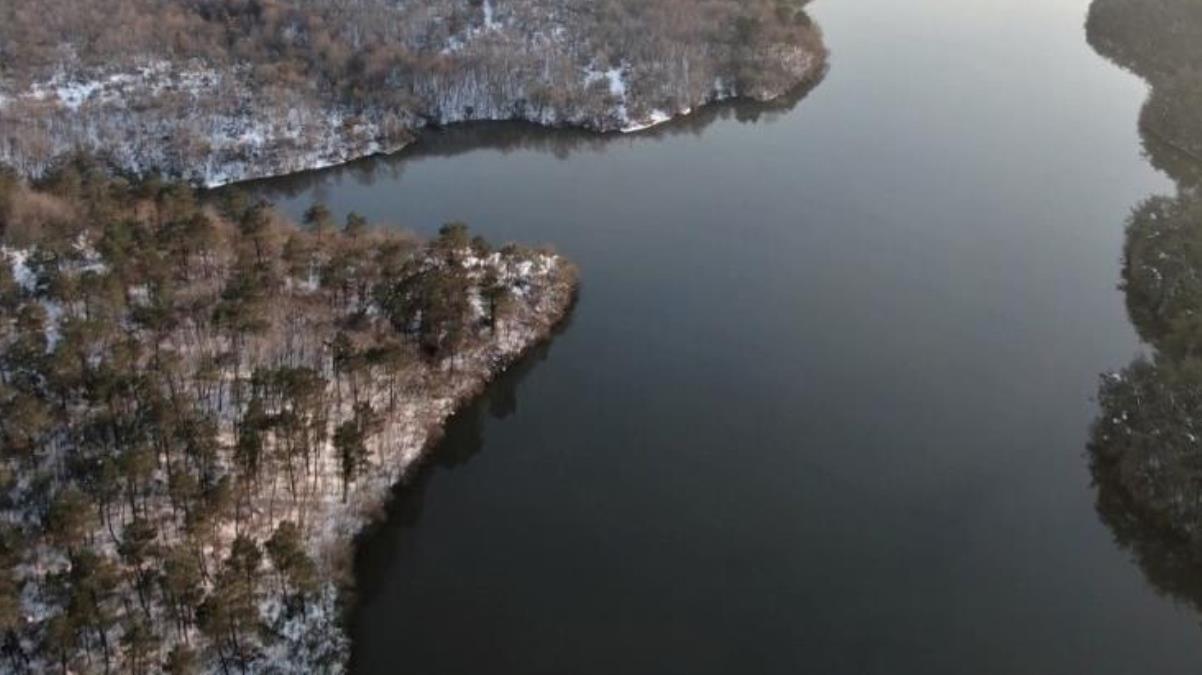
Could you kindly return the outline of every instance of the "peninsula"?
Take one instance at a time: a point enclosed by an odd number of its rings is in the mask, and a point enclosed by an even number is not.
[[[250,203],[234,191],[210,203],[184,184],[116,179],[87,159],[72,159],[33,187],[10,173],[0,175],[0,643],[0,671],[21,672],[190,672],[337,672],[348,657],[339,604],[348,598],[352,538],[389,497],[391,488],[439,434],[446,418],[510,363],[547,336],[570,309],[577,286],[574,266],[554,251],[509,245],[497,249],[452,223],[431,241],[372,226],[354,213],[338,224],[320,203],[308,210],[304,229],[289,223],[264,203]]]

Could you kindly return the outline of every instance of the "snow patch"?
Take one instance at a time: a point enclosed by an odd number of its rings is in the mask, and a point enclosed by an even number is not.
[[[623,133],[633,133],[654,127],[664,123],[670,121],[674,116],[660,109],[654,109],[649,114],[645,121],[633,123],[627,125],[619,130]],[[688,114],[689,109],[685,109],[680,115]]]
[[[24,291],[31,293],[35,290],[37,281],[36,276],[27,263],[31,252],[25,249],[12,249],[5,247],[0,247],[0,254],[9,264],[15,281]]]
[[[497,30],[502,26],[494,20],[494,9],[491,0],[484,0],[482,10],[483,8],[484,24],[486,30]]]

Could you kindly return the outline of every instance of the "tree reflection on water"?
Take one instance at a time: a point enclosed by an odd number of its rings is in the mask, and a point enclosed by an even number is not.
[[[1088,39],[1096,51],[1145,79],[1152,89],[1138,121],[1145,155],[1154,167],[1170,176],[1177,183],[1176,195],[1151,197],[1134,209],[1127,224],[1122,277],[1129,317],[1151,352],[1118,372],[1103,376],[1098,395],[1100,412],[1092,427],[1090,446],[1091,467],[1097,489],[1096,509],[1121,547],[1131,552],[1152,588],[1202,611],[1202,4],[1191,0],[1095,0],[1087,24]]]

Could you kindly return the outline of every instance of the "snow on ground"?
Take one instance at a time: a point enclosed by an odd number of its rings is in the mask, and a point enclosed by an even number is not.
[[[604,72],[604,78],[608,81],[610,94],[616,98],[626,101],[627,89],[623,74],[623,69],[619,68],[612,68]]]
[[[180,144],[184,154],[203,147],[197,159],[177,168],[181,177],[212,187],[243,180],[336,165],[363,156],[400,149],[408,142],[408,136],[387,133],[384,124],[407,126],[409,119],[387,114],[378,119],[338,106],[316,107],[285,101],[275,110],[261,110],[252,105],[257,93],[238,68],[220,73],[197,62],[178,64],[159,61],[115,72],[65,75],[60,73],[17,92],[7,88],[0,77],[0,90],[5,91],[0,108],[23,102],[56,103],[59,116],[42,116],[41,126],[61,131],[67,145],[51,150],[58,155],[74,147],[89,147],[108,154],[117,164],[133,172],[169,168],[175,155],[162,144],[114,143],[109,136],[131,116],[165,95],[182,107],[176,116],[160,119],[139,131],[144,135],[175,139],[202,138],[200,145]],[[20,157],[6,155],[12,148],[0,139],[0,163],[9,163],[30,175],[38,175],[48,167],[47,162],[25,164]],[[235,103],[213,109],[213,102],[228,99]]]
[[[623,133],[633,133],[654,127],[669,121],[676,116],[659,109],[654,109],[649,114],[648,119],[644,122],[630,124],[619,130]],[[687,108],[677,115],[686,115],[692,110]]]
[[[29,249],[19,248],[0,247],[0,260],[9,265],[14,280],[25,293],[32,296],[37,294],[38,281],[36,273],[29,263],[34,252]],[[44,329],[47,353],[53,351],[62,336],[60,329],[65,312],[64,308],[60,303],[40,297],[38,302],[45,312],[45,325]],[[72,268],[77,275],[87,272],[100,272],[104,270],[104,266],[95,250],[87,240],[82,237],[74,243],[80,258]]]
[[[4,259],[10,266],[15,281],[26,292],[32,293],[36,286],[36,276],[30,268],[28,262],[30,251],[26,249],[11,249],[7,247],[0,247],[0,258]]]
[[[603,71],[594,66],[584,69],[584,84],[588,86],[603,80],[607,82],[609,94],[618,100],[625,101],[627,93],[624,71],[628,68],[624,65],[619,67],[610,67]]]
[[[485,30],[496,30],[500,28],[500,24],[495,21],[494,16],[494,9],[491,0],[484,0],[482,8],[483,10],[484,24]]]
[[[166,89],[179,89],[195,93],[214,84],[218,78],[217,73],[210,69],[195,67],[190,69],[178,70],[168,61],[153,61],[129,71],[119,71],[88,78],[78,75],[70,76],[61,72],[44,81],[36,82],[25,91],[12,95],[11,99],[53,100],[69,110],[75,111],[88,102],[94,101],[109,103],[117,100],[129,90],[135,89],[158,93]]]
[[[662,108],[653,108],[644,116],[634,119],[629,112],[629,89],[628,79],[631,68],[630,64],[624,63],[616,67],[609,67],[603,70],[595,66],[584,69],[583,79],[586,86],[602,81],[606,82],[607,90],[614,102],[612,113],[617,122],[617,131],[624,133],[632,133],[648,129],[670,121],[675,118],[690,114],[693,109],[687,106],[673,112]],[[724,91],[721,80],[715,80],[715,88],[711,97],[711,101],[719,101],[733,96],[733,92]]]

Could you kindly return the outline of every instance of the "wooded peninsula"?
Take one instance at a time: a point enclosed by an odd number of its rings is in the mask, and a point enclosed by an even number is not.
[[[351,538],[382,506],[392,487],[438,435],[444,420],[502,369],[548,335],[569,310],[577,287],[574,266],[552,250],[493,245],[450,223],[431,241],[376,226],[353,213],[338,223],[321,203],[310,207],[301,227],[236,191],[204,196],[185,184],[118,177],[87,157],[74,157],[31,184],[10,171],[0,173],[0,621],[2,669],[20,672],[284,672],[340,670],[348,655],[341,617],[349,593]]]

